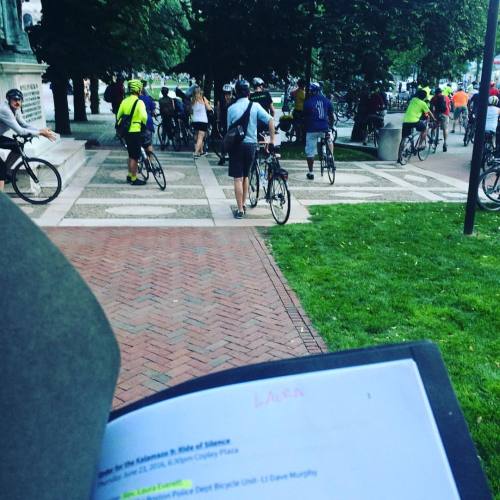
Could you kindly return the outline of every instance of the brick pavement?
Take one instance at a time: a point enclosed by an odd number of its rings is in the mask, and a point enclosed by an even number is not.
[[[328,349],[312,328],[295,295],[290,289],[256,231],[251,228],[49,228],[47,233],[80,272],[98,298],[111,323],[121,348],[122,365],[113,405],[117,408],[189,379],[227,368],[258,362],[323,352]]]

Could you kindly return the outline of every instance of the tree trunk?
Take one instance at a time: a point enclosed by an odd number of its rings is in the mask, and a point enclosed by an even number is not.
[[[73,89],[74,111],[74,122],[84,122],[88,121],[87,118],[85,100],[85,92],[83,78],[77,75],[73,75],[72,79],[73,83]]]
[[[99,96],[99,79],[93,75],[90,80],[90,88],[91,96],[90,98],[91,102],[90,107],[91,105],[91,114],[99,114],[100,111],[99,108],[100,101]]]
[[[68,78],[66,77],[55,77],[52,81],[52,86],[55,114],[55,132],[62,135],[70,135],[71,133],[67,96]]]

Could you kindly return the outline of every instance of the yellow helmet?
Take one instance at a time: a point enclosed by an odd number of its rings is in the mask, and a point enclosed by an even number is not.
[[[143,87],[142,81],[135,79],[128,81],[128,88],[129,92],[134,93],[140,93]]]

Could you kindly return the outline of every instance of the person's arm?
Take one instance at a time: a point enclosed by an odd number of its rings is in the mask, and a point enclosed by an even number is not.
[[[275,129],[274,120],[271,116],[271,118],[268,123],[270,138],[270,144],[273,144],[274,146],[275,140]]]
[[[139,99],[137,103],[136,109],[134,113],[134,116],[138,118],[135,122],[139,122],[143,125],[146,126],[148,118],[148,115],[145,104],[142,100]]]
[[[213,109],[210,103],[206,98],[207,97],[203,97],[206,110],[209,111],[213,111]]]

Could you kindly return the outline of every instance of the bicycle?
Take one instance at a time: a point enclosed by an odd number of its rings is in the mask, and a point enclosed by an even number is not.
[[[281,225],[286,223],[290,214],[290,201],[291,197],[287,182],[288,176],[288,172],[279,165],[279,157],[274,151],[270,152],[266,152],[264,148],[260,148],[255,160],[250,170],[248,194],[248,199],[251,207],[254,208],[257,204],[259,200],[260,189],[262,188],[266,202],[269,203],[272,215],[277,224]]]
[[[403,165],[407,164],[412,155],[418,156],[420,161],[424,161],[429,155],[429,150],[427,142],[427,138],[423,139],[420,133],[413,128],[410,135],[402,138],[399,146],[398,157],[398,162]]]
[[[158,141],[162,150],[164,150],[168,145],[171,141],[174,151],[180,151],[182,144],[182,140],[180,128],[178,122],[175,117],[169,116],[164,119],[160,123],[157,128],[157,133]]]
[[[319,139],[317,145],[317,151],[320,162],[320,168],[322,178],[326,168],[331,186],[335,183],[336,168],[332,151],[330,150],[329,143],[331,140],[330,131],[325,132],[324,136]]]
[[[468,122],[465,130],[463,142],[465,147],[471,142],[474,143],[474,140],[476,128],[476,122],[475,117],[471,117]]]
[[[489,169],[490,169],[496,158],[495,153],[495,148],[493,143],[494,133],[490,131],[486,131],[485,133],[483,153],[481,164],[481,170],[484,172]]]
[[[367,134],[365,139],[363,143],[365,145],[369,142],[373,142],[374,146],[378,148],[379,141],[380,129],[383,127],[384,119],[383,115],[376,114],[372,115],[369,115],[367,121]]]
[[[494,167],[482,173],[479,179],[478,188],[478,196],[477,200],[478,204],[482,209],[490,211],[500,211],[500,161],[496,159]]]
[[[146,153],[145,149],[141,146],[141,157],[138,162],[138,175],[139,173],[146,182],[149,178],[150,171],[161,190],[165,190],[166,186],[166,180],[164,172],[160,162],[154,153],[155,152]]]
[[[17,151],[20,156],[20,161],[12,168],[12,186],[16,194],[22,199],[32,204],[39,205],[47,204],[56,198],[60,194],[62,187],[62,182],[61,177],[55,166],[43,159],[28,157],[24,151],[25,144],[32,141],[34,136],[30,134],[25,135],[14,135],[13,138],[17,144]]]
[[[440,141],[439,135],[440,129],[440,124],[439,120],[430,120],[429,125],[428,140],[428,144],[429,152],[436,153],[437,148]]]

